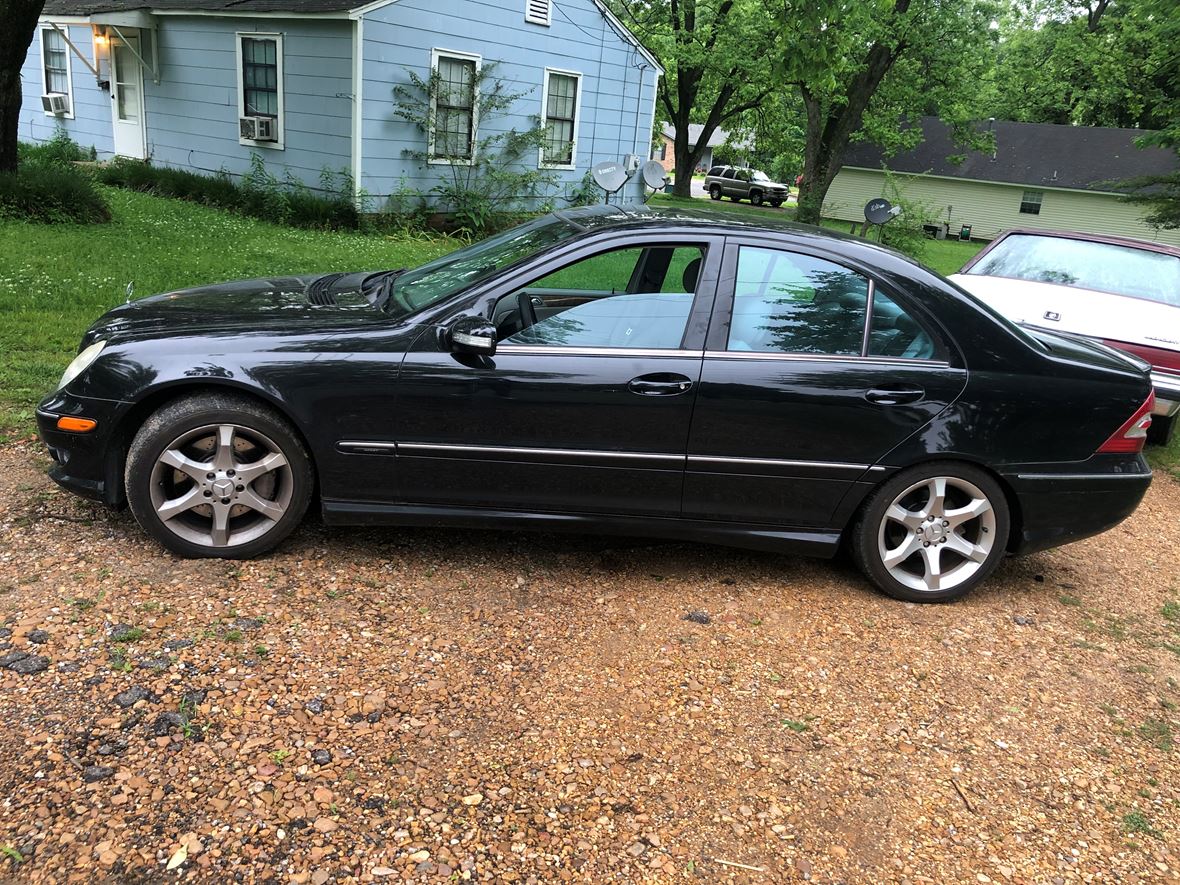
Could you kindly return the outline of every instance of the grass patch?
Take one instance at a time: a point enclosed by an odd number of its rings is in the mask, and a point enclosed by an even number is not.
[[[1139,735],[1158,749],[1169,753],[1174,745],[1172,729],[1169,723],[1161,720],[1149,719],[1138,727]]]
[[[1128,813],[1123,816],[1123,826],[1126,833],[1133,834],[1144,834],[1154,836],[1159,836],[1158,832],[1152,827],[1150,821],[1145,813],[1137,809]]]
[[[398,238],[347,232],[308,231],[270,224],[199,205],[118,189],[100,187],[112,207],[112,223],[100,226],[42,225],[0,220],[0,353],[0,430],[15,428],[31,433],[34,405],[53,385],[76,351],[81,334],[99,315],[124,300],[126,284],[132,279],[141,295],[233,279],[342,270],[378,269],[417,265],[458,246],[458,240],[425,236]]]
[[[37,224],[86,224],[105,223],[111,219],[111,211],[103,195],[86,173],[71,164],[61,165],[49,162],[34,161],[21,163],[16,172],[0,172],[0,219],[20,220]]]
[[[1077,597],[1067,594],[1063,594],[1058,597],[1059,602],[1063,605],[1070,606],[1081,606],[1081,600]]]
[[[782,724],[783,726],[797,733],[803,733],[809,731],[810,727],[807,722],[787,719],[783,719]]]

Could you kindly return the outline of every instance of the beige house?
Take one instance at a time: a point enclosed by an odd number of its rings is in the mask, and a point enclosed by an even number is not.
[[[1166,174],[1180,168],[1180,160],[1173,150],[1136,148],[1133,142],[1145,132],[1137,130],[1020,123],[995,121],[995,155],[968,151],[951,140],[949,128],[933,117],[920,120],[925,139],[916,149],[886,158],[879,147],[863,144],[852,147],[825,200],[824,213],[826,217],[862,222],[865,203],[876,197],[887,196],[884,168],[891,170],[905,198],[925,205],[932,220],[953,238],[968,225],[972,239],[990,239],[1012,228],[1062,230],[1111,234],[1180,245],[1180,230],[1158,230],[1145,223],[1141,207],[1121,201],[1117,182],[1142,175]],[[956,155],[963,160],[956,164],[947,159]]]

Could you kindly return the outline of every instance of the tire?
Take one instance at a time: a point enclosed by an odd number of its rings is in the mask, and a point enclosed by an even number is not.
[[[1010,513],[1002,487],[989,473],[971,465],[954,462],[933,462],[904,470],[887,480],[867,498],[851,528],[849,539],[853,558],[870,582],[891,597],[911,602],[947,602],[960,599],[989,577],[1005,555],[1010,526]],[[945,493],[930,513],[930,502],[940,486]],[[941,521],[930,516],[950,516]]]
[[[763,194],[759,191],[752,191],[749,195],[750,203],[755,206],[761,206],[763,202]]]
[[[300,438],[286,420],[267,407],[241,395],[214,393],[187,397],[166,404],[148,418],[136,434],[128,451],[124,479],[129,507],[142,528],[165,548],[185,558],[248,559],[273,549],[293,531],[306,513],[315,481],[310,458]]]
[[[722,200],[722,191],[720,185],[712,185],[709,189],[709,194],[711,199],[717,201]]]
[[[771,206],[775,208],[780,208],[784,202],[780,199],[773,199],[768,201]]]
[[[1151,445],[1165,446],[1171,441],[1177,422],[1177,416],[1166,417],[1155,415],[1147,433],[1146,444]]]

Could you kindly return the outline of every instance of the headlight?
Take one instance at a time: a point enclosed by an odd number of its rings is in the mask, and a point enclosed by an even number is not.
[[[57,389],[62,389],[83,373],[99,356],[107,344],[101,340],[92,344],[79,353],[68,366],[62,376]]]

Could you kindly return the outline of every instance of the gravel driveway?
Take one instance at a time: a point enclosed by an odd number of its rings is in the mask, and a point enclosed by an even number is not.
[[[0,881],[152,883],[177,880],[208,882],[625,882],[1038,883],[1175,881],[1180,874],[1180,750],[1180,491],[1180,483],[1160,476],[1136,517],[1104,537],[1005,564],[990,584],[960,605],[918,606],[893,602],[869,590],[847,565],[680,544],[454,531],[330,531],[310,522],[277,555],[256,562],[179,561],[147,542],[131,522],[57,492],[43,476],[40,450],[30,441],[0,447],[0,665]]]

